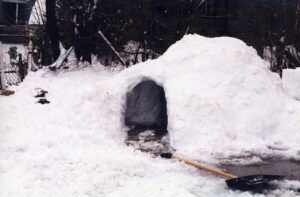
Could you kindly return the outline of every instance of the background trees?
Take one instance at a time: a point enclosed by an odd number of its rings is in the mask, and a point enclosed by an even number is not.
[[[52,52],[52,57],[55,61],[59,56],[60,55],[59,40],[60,38],[57,24],[56,13],[55,14],[56,8],[56,0],[46,0],[46,19],[47,17],[46,24],[46,30],[48,33],[50,41]]]
[[[161,54],[172,44],[188,33],[195,33],[206,36],[231,36],[241,39],[255,48],[260,56],[271,62],[271,69],[280,73],[282,68],[294,68],[299,66],[299,59],[300,41],[299,37],[300,5],[300,0],[274,0],[270,1],[254,0],[171,0],[104,0],[56,0],[56,16],[62,43],[67,48],[73,45],[78,60],[91,62],[91,54],[97,55],[103,64],[110,65],[115,62],[121,62],[114,50],[125,60],[127,65],[157,57]],[[114,46],[113,50],[109,45]],[[101,34],[105,36],[104,40]]]

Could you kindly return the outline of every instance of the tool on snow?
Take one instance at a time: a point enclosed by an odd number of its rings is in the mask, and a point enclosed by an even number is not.
[[[201,169],[206,171],[211,172],[224,177],[229,178],[226,182],[227,186],[235,190],[247,191],[251,191],[257,193],[261,193],[265,190],[274,188],[274,184],[272,184],[272,181],[280,180],[284,178],[284,176],[280,175],[272,175],[262,174],[243,176],[239,177],[235,175],[213,168],[205,166],[195,162],[177,156],[172,154],[173,153],[165,153],[161,154],[162,158],[178,160],[190,165]]]

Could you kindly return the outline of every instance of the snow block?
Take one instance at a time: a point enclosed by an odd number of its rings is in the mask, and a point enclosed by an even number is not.
[[[131,128],[131,130],[138,130],[141,132],[148,129],[151,130],[155,130],[157,134],[165,134],[167,131],[167,113],[165,93],[164,89],[151,80],[146,80],[141,82],[137,85],[131,91],[127,93],[126,107],[125,116],[125,125]]]

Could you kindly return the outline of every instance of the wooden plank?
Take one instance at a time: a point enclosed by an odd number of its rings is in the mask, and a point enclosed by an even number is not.
[[[17,73],[17,71],[4,71],[4,73]]]

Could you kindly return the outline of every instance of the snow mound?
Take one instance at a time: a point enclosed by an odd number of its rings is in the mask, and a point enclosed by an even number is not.
[[[300,100],[300,68],[296,69],[284,69],[283,72],[283,85],[285,89],[288,93],[291,96],[297,100]]]
[[[177,154],[214,165],[227,161],[233,162],[237,159],[243,163],[261,159],[267,156],[281,156],[298,159],[300,147],[299,102],[285,95],[279,77],[268,70],[268,65],[258,57],[254,49],[234,38],[207,38],[196,35],[188,35],[174,45],[159,59],[140,64],[120,72],[110,72],[100,66],[89,68],[82,67],[79,71],[60,73],[41,71],[29,74],[23,83],[13,89],[17,92],[9,97],[0,97],[0,177],[1,197],[18,196],[94,197],[131,196],[158,196],[162,197],[173,196],[183,197],[210,196],[220,197],[249,196],[265,196],[229,190],[223,179],[175,161],[153,158],[148,154],[143,153],[125,145],[126,131],[123,114],[126,100],[126,93],[142,80],[151,78],[164,87],[167,101],[170,142],[171,146],[176,149]],[[48,91],[45,98],[51,102],[45,106],[37,103],[38,98],[34,98],[36,87]],[[266,196],[297,196],[294,191],[289,190],[287,181],[280,189]],[[296,188],[300,182],[294,183]]]
[[[121,99],[120,103],[124,103],[124,94],[139,82],[147,78],[153,79],[162,85],[165,89],[167,100],[168,115],[169,123],[168,128],[170,135],[171,145],[180,153],[195,158],[211,162],[234,157],[247,157],[247,161],[252,158],[257,162],[257,155],[260,158],[275,155],[300,159],[299,151],[300,147],[299,143],[300,138],[298,118],[300,114],[295,108],[299,109],[299,105],[294,104],[284,93],[280,77],[269,70],[268,64],[259,57],[254,49],[237,39],[227,37],[213,38],[207,38],[196,35],[188,35],[168,49],[166,53],[158,59],[137,65],[124,71],[115,77],[113,85],[118,95]],[[290,124],[286,125],[287,120]]]

